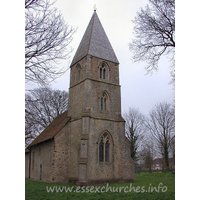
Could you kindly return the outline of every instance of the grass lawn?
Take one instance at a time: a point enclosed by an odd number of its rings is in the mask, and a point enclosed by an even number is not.
[[[159,173],[141,173],[135,175],[136,183],[118,183],[106,185],[90,187],[84,187],[82,188],[68,184],[48,183],[34,181],[27,179],[25,181],[25,200],[56,200],[79,199],[85,199],[90,200],[95,199],[99,200],[110,199],[115,200],[119,199],[136,200],[175,200],[175,174],[171,172],[165,173],[157,172]],[[67,192],[64,190],[69,188],[68,187],[72,188],[72,192]],[[47,192],[48,188],[50,191],[50,186],[52,191]],[[160,188],[158,193],[158,187],[160,183]],[[60,189],[60,191],[56,191],[56,189]],[[113,192],[114,188],[115,192]],[[118,190],[118,192],[115,191]]]

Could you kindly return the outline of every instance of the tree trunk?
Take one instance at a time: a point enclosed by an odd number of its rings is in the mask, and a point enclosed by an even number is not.
[[[169,155],[167,146],[165,146],[165,153],[164,151],[165,162],[166,170],[169,171]]]

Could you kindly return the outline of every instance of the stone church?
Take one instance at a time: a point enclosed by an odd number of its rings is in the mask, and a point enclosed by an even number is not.
[[[46,182],[52,182],[69,183],[81,185],[91,185],[115,182],[134,182],[134,162],[130,156],[130,145],[128,140],[125,136],[125,121],[121,115],[121,95],[119,81],[119,62],[104,30],[95,10],[71,64],[68,110],[55,118],[52,122],[28,147],[25,152],[25,177],[34,180],[40,180]]]

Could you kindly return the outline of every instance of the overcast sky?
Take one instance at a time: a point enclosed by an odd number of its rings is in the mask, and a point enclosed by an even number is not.
[[[132,54],[130,53],[128,45],[132,40],[134,36],[132,32],[134,24],[130,21],[133,20],[140,8],[145,6],[149,2],[146,0],[80,0],[57,0],[55,5],[61,12],[66,22],[78,30],[74,35],[74,39],[70,46],[74,49],[70,59],[61,63],[60,67],[68,66],[71,62],[81,40],[85,31],[94,11],[93,7],[96,3],[97,13],[111,44],[120,63],[119,67],[120,71],[121,98],[122,106],[122,113],[128,110],[129,107],[134,107],[139,109],[144,114],[148,114],[149,111],[156,103],[166,101],[170,103],[174,102],[174,93],[173,86],[168,83],[171,81],[169,64],[170,64],[166,58],[162,58],[159,64],[159,72],[152,75],[144,75],[147,73],[144,69],[146,63],[134,63],[131,59]],[[68,90],[70,79],[70,69],[68,72],[51,84],[52,89]],[[35,87],[33,86],[26,85],[26,89]]]

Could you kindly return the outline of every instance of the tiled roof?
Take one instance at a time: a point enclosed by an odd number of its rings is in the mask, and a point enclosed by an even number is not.
[[[70,118],[68,115],[68,111],[65,112],[55,118],[46,128],[30,145],[27,147],[31,147],[32,146],[40,143],[53,138],[66,124],[67,123],[69,122]]]
[[[71,66],[78,62],[80,60],[87,55],[89,55],[107,60],[115,63],[119,63],[119,62],[110,43],[108,38],[99,19],[97,14],[95,10],[86,30],[76,53],[71,64]]]

